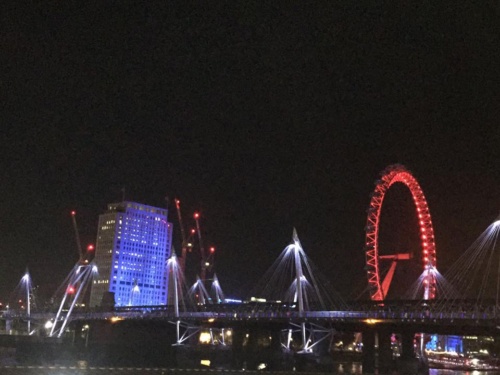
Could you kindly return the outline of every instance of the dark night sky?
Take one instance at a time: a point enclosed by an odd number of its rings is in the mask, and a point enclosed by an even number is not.
[[[62,281],[78,257],[69,212],[76,208],[83,242],[95,242],[97,218],[109,202],[119,201],[125,185],[128,199],[163,207],[165,194],[182,199],[185,218],[200,208],[207,241],[217,246],[217,271],[224,290],[236,296],[251,288],[289,242],[294,225],[309,256],[344,294],[365,282],[363,242],[366,210],[377,175],[389,164],[402,163],[416,174],[429,203],[436,233],[438,265],[447,268],[497,216],[500,209],[500,126],[500,9],[494,0],[474,5],[427,1],[396,6],[350,1],[279,5],[228,2],[204,3],[181,7],[126,6],[121,2],[98,2],[78,7],[55,1],[26,8],[11,8],[0,11],[0,141],[0,301],[12,291],[28,265],[37,284],[50,294]],[[415,229],[394,227],[395,238]],[[178,226],[173,239],[179,249]],[[177,224],[173,209],[170,220]]]

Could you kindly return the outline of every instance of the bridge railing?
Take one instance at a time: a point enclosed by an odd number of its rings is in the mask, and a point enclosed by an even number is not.
[[[254,319],[269,319],[292,320],[308,319],[335,320],[357,320],[370,319],[397,320],[418,319],[443,321],[444,320],[500,320],[499,310],[495,310],[494,306],[481,309],[473,308],[467,309],[463,308],[452,311],[433,310],[429,307],[423,308],[394,307],[384,306],[377,309],[372,306],[364,310],[310,311],[300,313],[292,308],[287,309],[283,307],[278,309],[266,308],[257,308],[251,304],[245,308],[232,306],[220,307],[214,311],[206,309],[202,311],[180,312],[177,318],[173,310],[166,306],[126,309],[105,312],[97,311],[78,311],[73,314],[72,319],[79,320],[110,319],[114,317],[126,319],[201,319],[231,319],[235,320]],[[27,313],[20,311],[5,311],[0,311],[0,319],[15,319],[28,320]],[[30,315],[30,320],[47,320],[54,319],[56,313],[48,312],[35,312]]]

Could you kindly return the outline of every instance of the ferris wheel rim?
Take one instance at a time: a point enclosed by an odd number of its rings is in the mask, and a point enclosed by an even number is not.
[[[405,185],[411,193],[414,203],[419,225],[419,236],[423,262],[422,261],[423,270],[430,270],[436,268],[436,250],[434,232],[432,221],[427,201],[417,180],[413,175],[405,166],[398,164],[394,164],[389,166],[381,172],[381,178],[375,182],[375,188],[371,195],[370,203],[367,212],[367,223],[365,229],[365,247],[366,267],[368,282],[370,289],[370,298],[375,301],[380,301],[385,299],[382,288],[380,273],[378,240],[380,215],[385,195],[392,185],[399,182]],[[424,281],[429,284],[426,287],[428,291],[427,299],[434,299],[436,291],[436,281],[434,277],[429,277]]]

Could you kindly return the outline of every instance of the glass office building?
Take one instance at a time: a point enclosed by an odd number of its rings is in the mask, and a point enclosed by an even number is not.
[[[91,307],[101,306],[104,299],[114,295],[114,306],[130,306],[163,305],[167,302],[168,281],[166,270],[166,262],[171,252],[172,224],[167,221],[168,209],[155,207],[133,202],[122,202],[108,205],[107,211],[99,216],[98,234],[96,244],[95,262],[98,268],[99,276],[94,278],[91,291],[90,302]]]

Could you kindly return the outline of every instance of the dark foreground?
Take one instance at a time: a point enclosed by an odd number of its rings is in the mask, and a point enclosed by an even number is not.
[[[236,370],[195,369],[180,369],[150,368],[146,367],[142,368],[116,367],[91,367],[83,369],[75,366],[5,366],[0,368],[0,375],[95,375],[137,375],[141,374],[162,375],[170,374],[173,375],[194,375],[202,373],[223,373],[229,375],[246,373],[253,374],[262,373],[262,371]],[[319,375],[328,373],[308,372],[301,372],[301,374],[308,375]],[[292,374],[295,372],[267,372],[278,374]]]
[[[227,375],[257,374],[260,373],[289,375],[296,374],[306,375],[341,374],[352,374],[361,375],[362,373],[360,364],[339,364],[329,372],[304,372],[282,371],[266,371],[240,370],[193,369],[181,369],[153,368],[145,367],[141,368],[119,367],[91,367],[84,369],[72,366],[0,366],[0,375],[108,375],[175,375],[197,375],[221,373]],[[473,372],[467,371],[462,371],[435,369],[429,369],[429,375],[469,375]],[[500,375],[500,373],[495,371],[473,371],[474,375]],[[403,375],[403,373],[393,372],[389,375]]]

